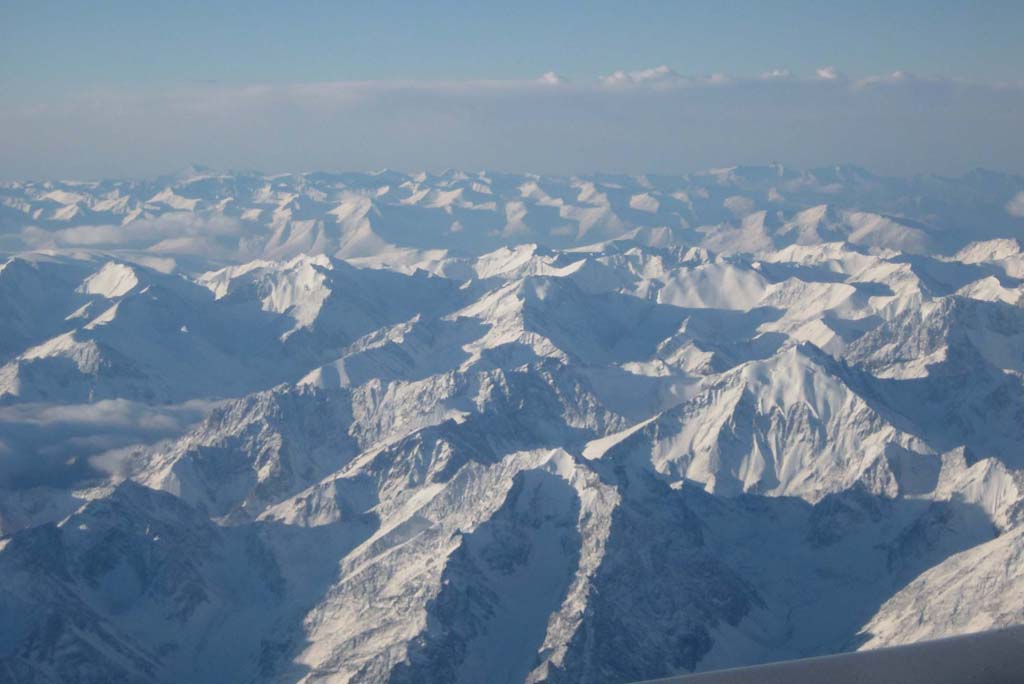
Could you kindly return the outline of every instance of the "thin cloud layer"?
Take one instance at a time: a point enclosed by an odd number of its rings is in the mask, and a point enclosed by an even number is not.
[[[754,78],[714,76],[689,79],[665,65],[643,70],[619,70],[591,82],[568,82],[552,71],[533,80],[452,82],[353,82],[269,84],[238,87],[204,84],[150,92],[96,91],[28,105],[0,105],[0,150],[5,178],[150,175],[198,161],[217,167],[296,171],[316,169],[437,168],[451,167],[567,173],[607,170],[674,173],[728,164],[779,160],[803,166],[847,161],[894,173],[932,172],[956,173],[981,165],[1017,171],[1024,153],[1018,124],[1024,114],[1024,88],[1019,84],[992,84],[918,78],[902,72],[856,79],[845,78],[835,67],[823,67],[809,79],[778,68]],[[87,236],[65,235],[61,239],[78,240]]]
[[[199,420],[215,405],[210,402],[193,401],[178,405],[152,406],[122,399],[112,399],[77,405],[49,405],[25,404],[0,407],[0,488],[23,488],[45,483],[49,485],[72,484],[76,479],[91,476],[94,466],[108,469],[116,460],[116,454],[108,452],[134,444],[149,443],[179,434]]]
[[[93,248],[104,249],[136,249],[159,253],[163,252],[181,255],[196,255],[215,256],[223,252],[237,254],[244,231],[244,225],[234,218],[216,215],[206,216],[181,211],[164,214],[153,218],[139,218],[125,225],[83,225],[52,231],[33,226],[25,228],[20,232],[21,247],[31,249]]]

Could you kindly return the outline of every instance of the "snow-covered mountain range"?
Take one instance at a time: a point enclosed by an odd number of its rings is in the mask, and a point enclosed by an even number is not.
[[[133,181],[6,183],[0,188],[0,682],[616,682],[902,643],[1024,622],[1024,178],[980,170],[958,178],[882,178],[854,166],[798,171],[775,165],[724,169],[689,176],[560,178],[496,173],[315,173],[271,176],[192,169],[173,177]]]

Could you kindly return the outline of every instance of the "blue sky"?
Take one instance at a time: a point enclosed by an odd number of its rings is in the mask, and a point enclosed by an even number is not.
[[[0,25],[0,145],[4,177],[154,173],[191,161],[292,170],[328,164],[333,168],[503,166],[544,171],[626,170],[687,171],[715,159],[721,164],[778,160],[800,163],[855,161],[893,172],[952,171],[978,165],[1021,171],[1018,144],[1009,139],[1019,129],[1024,60],[1023,2],[665,2],[519,3],[391,2],[27,2],[6,0]],[[565,78],[558,96],[527,84],[548,71]],[[620,72],[641,92],[614,91],[599,78]],[[863,96],[871,77],[889,79],[886,92]],[[642,75],[664,64],[674,82]],[[783,73],[769,88],[763,73]]]
[[[1024,2],[944,2],[940,0],[897,2],[543,2],[208,2],[59,2],[6,0],[0,52],[3,83],[16,92],[116,83],[144,84],[211,79],[229,82],[356,80],[524,79],[552,70],[572,79],[586,79],[618,69],[640,69],[664,63],[684,73],[756,75],[772,67],[807,72],[824,64],[836,64],[852,74],[884,73],[900,69],[920,74],[988,80],[1018,80],[1024,60]]]

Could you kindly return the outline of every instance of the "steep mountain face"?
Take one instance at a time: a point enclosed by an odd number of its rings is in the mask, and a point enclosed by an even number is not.
[[[601,443],[591,444],[585,455],[594,458],[630,458],[639,455],[656,471],[672,479],[702,485],[709,492],[728,495],[750,492],[778,496],[797,496],[813,503],[828,494],[846,490],[859,483],[878,493],[897,494],[900,483],[889,462],[893,455],[926,458],[928,445],[893,428],[844,382],[840,366],[806,342],[781,352],[766,361],[752,361],[703,381],[693,397],[655,417],[603,452]]]
[[[0,322],[0,682],[618,682],[911,641],[1024,622],[1020,569],[1024,522],[1024,290],[1023,221],[1002,210],[1024,179],[975,173],[958,179],[888,179],[848,166],[804,172],[775,166],[719,170],[687,177],[553,178],[503,174],[200,174],[144,181],[17,183],[0,186]]]

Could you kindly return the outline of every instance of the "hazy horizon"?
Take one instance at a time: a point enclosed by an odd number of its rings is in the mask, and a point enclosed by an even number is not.
[[[424,174],[437,177],[450,173],[458,173],[470,176],[493,174],[563,179],[577,178],[610,180],[617,176],[632,178],[655,177],[680,177],[708,175],[725,170],[781,167],[788,171],[804,173],[837,168],[857,169],[882,179],[911,179],[923,177],[958,179],[977,172],[998,174],[1013,177],[1024,177],[1024,172],[976,165],[953,173],[939,173],[928,171],[901,173],[882,173],[876,169],[858,164],[839,162],[809,166],[793,164],[773,160],[762,162],[744,162],[697,168],[685,171],[656,173],[623,171],[614,169],[552,173],[525,168],[512,168],[506,169],[450,167],[420,168],[397,168],[393,167],[365,168],[326,167],[302,169],[229,168],[212,166],[201,162],[195,162],[173,168],[135,175],[65,176],[12,177],[0,180],[3,184],[32,183],[95,183],[109,181],[158,181],[185,178],[191,173],[197,176],[239,176],[250,175],[263,177],[296,176],[315,174],[363,174],[368,176],[393,173],[409,176]]]
[[[742,3],[723,9],[712,4],[646,3],[625,10],[612,3],[595,3],[582,12],[571,5],[525,3],[506,8],[391,3],[356,13],[318,2],[284,12],[271,6],[179,4],[151,11],[118,1],[87,9],[70,3],[15,3],[0,30],[0,141],[0,179],[151,176],[198,161],[214,167],[277,170],[416,168],[476,168],[556,174],[597,172],[682,173],[739,163],[783,162],[805,168],[847,161],[886,174],[938,173],[950,176],[977,167],[1024,173],[1024,138],[1019,131],[1024,112],[1023,52],[1016,33],[1024,17],[1020,4],[867,3],[850,8],[794,3],[770,9]]]

